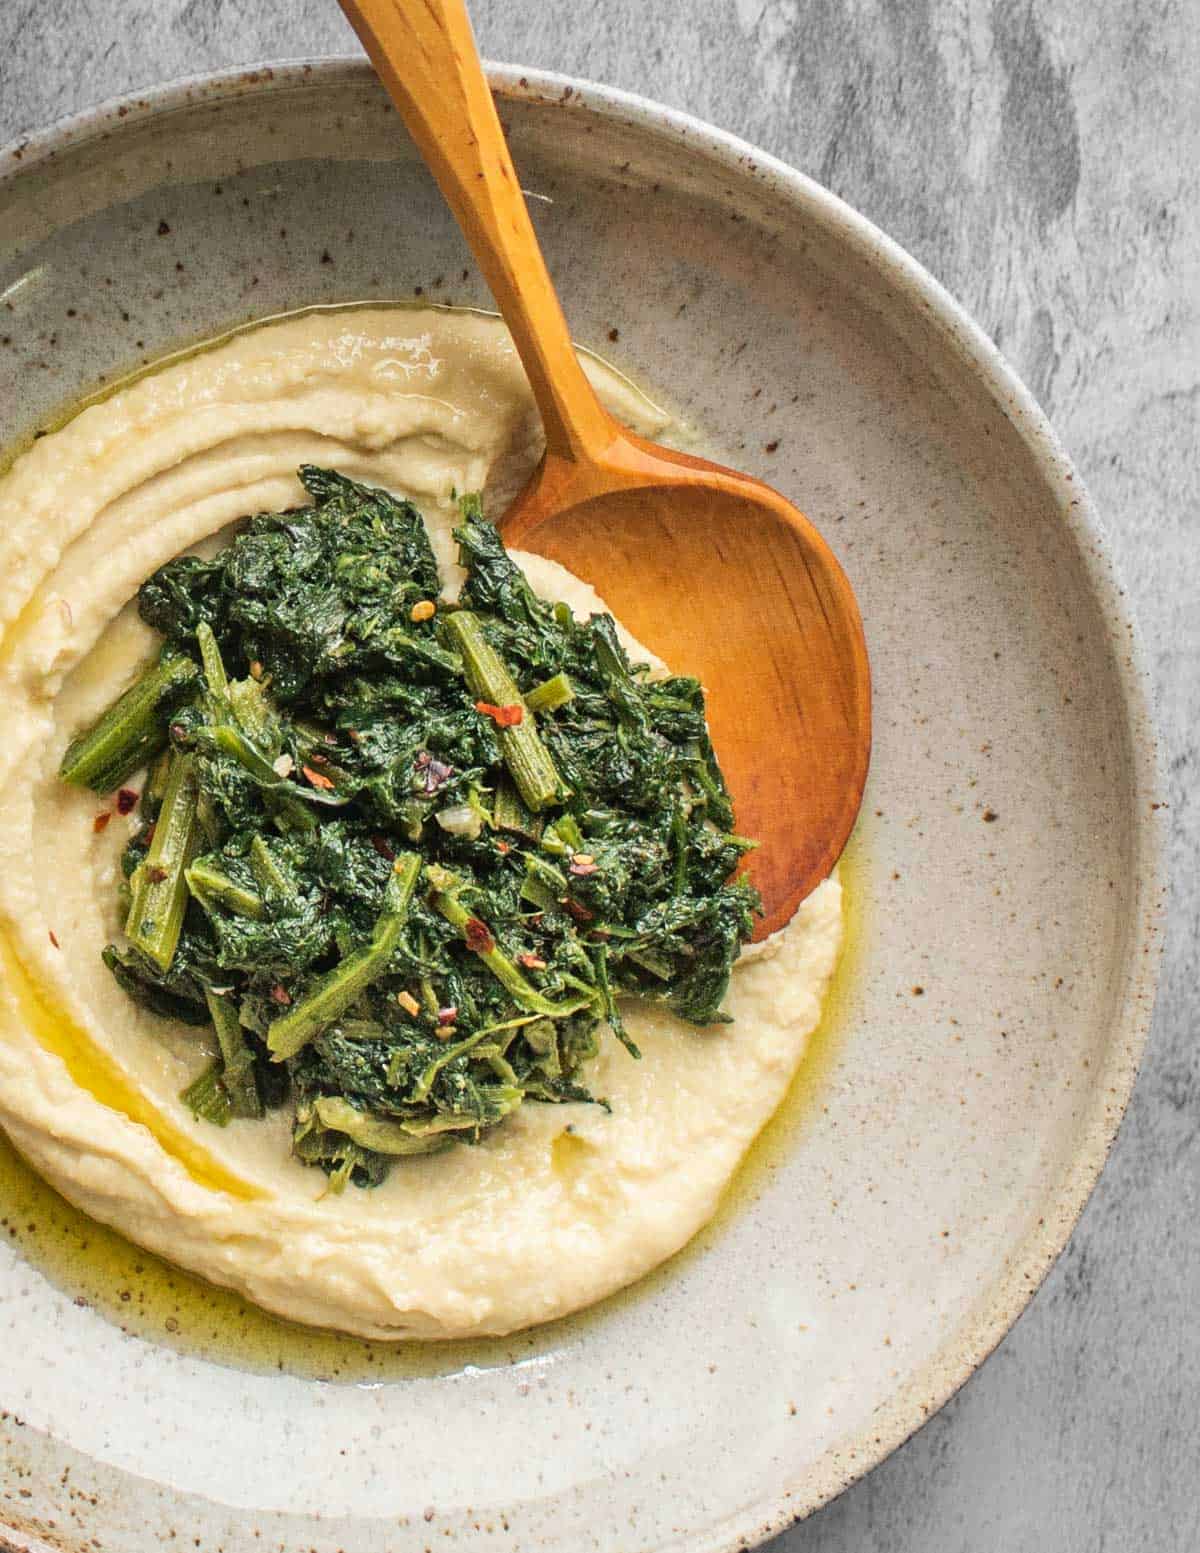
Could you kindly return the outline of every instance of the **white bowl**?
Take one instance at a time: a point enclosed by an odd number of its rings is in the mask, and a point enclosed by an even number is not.
[[[1162,898],[1156,745],[1133,631],[1089,502],[1044,419],[990,344],[931,278],[868,222],[793,170],[696,121],[613,90],[500,66],[491,72],[551,266],[576,332],[676,409],[722,459],[766,477],[798,502],[833,541],[863,604],[875,673],[877,741],[864,815],[847,864],[853,939],[831,1019],[797,1088],[714,1228],[664,1272],[578,1321],[470,1348],[393,1351],[296,1333],[190,1281],[86,1224],[8,1164],[0,1172],[0,1212],[18,1232],[0,1251],[5,1509],[10,1538],[57,1547],[181,1547],[354,1549],[739,1549],[802,1516],[889,1453],[960,1385],[1014,1321],[1066,1239],[1100,1170],[1130,1090],[1151,1010]],[[29,434],[90,388],[179,343],[300,304],[414,295],[486,306],[487,298],[440,199],[364,65],[328,60],[186,82],[70,120],[4,153],[0,181],[0,446]]]

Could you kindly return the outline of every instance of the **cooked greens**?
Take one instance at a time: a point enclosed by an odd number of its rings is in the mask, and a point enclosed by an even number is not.
[[[457,537],[467,578],[456,604],[441,599],[437,564],[416,507],[325,469],[300,470],[311,505],[255,519],[213,559],[177,558],[142,585],[139,612],[164,638],[159,661],[66,753],[62,778],[104,792],[152,760],[140,803],[141,826],[124,852],[128,941],[103,953],[121,988],[157,1015],[214,1029],[218,1054],[183,1094],[196,1115],[220,1124],[291,1104],[296,1156],[327,1171],[334,1186],[378,1183],[396,1159],[477,1141],[525,1101],[592,1101],[584,1076],[606,1024],[636,1057],[621,1018],[620,999],[655,998],[698,1026],[717,1022],[732,965],[751,930],[757,892],[732,872],[751,844],[732,833],[732,806],[706,732],[703,692],[694,678],[657,678],[630,662],[606,614],[578,623],[567,607],[538,598],[472,497],[463,500]]]

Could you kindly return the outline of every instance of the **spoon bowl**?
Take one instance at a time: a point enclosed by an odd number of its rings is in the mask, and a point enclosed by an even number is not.
[[[870,679],[861,619],[851,587],[825,542],[799,510],[761,481],[635,437],[603,409],[579,362],[530,219],[477,50],[463,0],[340,0],[343,8],[464,232],[513,337],[543,421],[547,454],[525,490],[499,524],[506,541],[536,549],[589,580],[621,620],[677,672],[697,676],[705,686],[711,736],[731,790],[739,829],[760,844],[747,866],[764,902],[757,937],[782,928],[808,893],[829,873],[848,839],[861,801],[870,751]]]
[[[808,893],[831,871],[853,828],[866,778],[870,744],[870,678],[861,622],[850,584],[826,544],[804,515],[768,486],[730,470],[646,442],[614,425],[615,439],[600,463],[581,463],[548,454],[500,523],[505,542],[543,554],[590,580],[626,627],[676,671],[693,675],[706,687],[710,735],[735,803],[736,827],[761,843],[747,859],[746,870],[764,899],[755,938],[764,938],[785,924]]]

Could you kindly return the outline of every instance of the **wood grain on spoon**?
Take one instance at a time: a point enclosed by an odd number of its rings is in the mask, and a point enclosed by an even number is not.
[[[862,797],[870,751],[870,676],[861,619],[850,584],[822,538],[799,510],[761,481],[637,438],[602,407],[581,368],[531,223],[461,0],[340,0],[464,232],[514,339],[544,423],[547,447],[544,459],[500,525],[506,541],[551,556],[594,585],[624,624],[679,672],[697,675],[706,686],[712,738],[735,800],[738,829],[762,843],[747,866],[765,902],[758,938],[782,926],[834,865],[852,829]]]

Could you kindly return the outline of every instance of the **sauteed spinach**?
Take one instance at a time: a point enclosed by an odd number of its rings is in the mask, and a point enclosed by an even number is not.
[[[196,1114],[218,1124],[291,1105],[296,1156],[327,1171],[334,1186],[380,1182],[395,1160],[476,1141],[526,1101],[592,1101],[585,1074],[606,1026],[637,1057],[620,1015],[623,998],[658,999],[695,1025],[713,1024],[758,903],[752,885],[732,876],[751,843],[734,834],[731,803],[707,734],[702,686],[687,676],[656,678],[629,660],[607,614],[583,622],[535,593],[473,498],[463,499],[456,536],[467,577],[457,602],[446,602],[424,523],[414,505],[321,468],[300,470],[310,505],[255,518],[214,558],[180,557],[157,571],[139,590],[140,615],[163,636],[160,658],[64,756],[63,780],[109,793],[151,762],[139,795],[124,787],[117,807],[138,806],[139,827],[125,849],[126,939],[103,953],[121,988],[157,1015],[214,1029],[218,1054],[183,1094]]]

